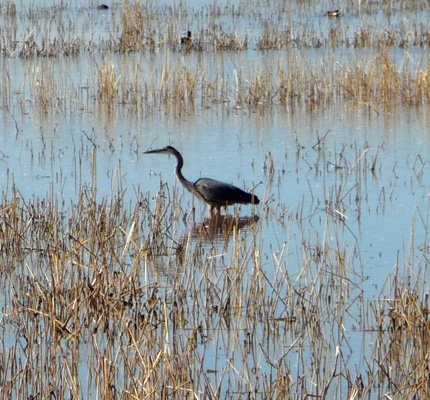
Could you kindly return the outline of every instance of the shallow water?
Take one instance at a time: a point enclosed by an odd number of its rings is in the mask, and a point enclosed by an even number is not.
[[[375,157],[379,147],[376,175],[360,178],[363,198],[361,216],[361,225],[357,223],[356,205],[350,203],[346,209],[347,225],[360,240],[362,251],[370,254],[362,260],[371,269],[376,268],[374,258],[381,253],[377,265],[385,265],[388,273],[396,262],[397,250],[402,250],[409,239],[412,219],[417,207],[426,209],[428,198],[426,167],[430,144],[422,114],[419,110],[393,110],[390,114],[369,117],[343,110],[329,111],[311,116],[299,113],[292,116],[279,115],[276,111],[263,115],[212,110],[180,119],[158,117],[148,118],[142,123],[118,116],[109,133],[97,120],[43,121],[43,128],[35,122],[17,121],[23,131],[16,136],[12,126],[2,137],[3,191],[7,180],[7,171],[24,197],[45,196],[53,190],[66,200],[74,199],[80,186],[91,183],[91,145],[82,131],[93,136],[97,147],[97,186],[101,197],[111,194],[112,178],[119,167],[127,186],[128,195],[133,198],[133,187],[139,185],[143,192],[156,193],[161,180],[171,186],[177,185],[174,175],[175,159],[162,156],[142,154],[144,150],[172,144],[182,151],[185,161],[184,174],[190,181],[205,176],[235,184],[249,191],[255,186],[260,199],[271,199],[270,207],[283,206],[293,214],[303,201],[305,211],[313,198],[320,200],[319,213],[323,212],[323,204],[327,191],[340,179],[345,179],[346,190],[352,189],[358,180],[354,173],[347,179],[342,171],[336,171],[337,156],[345,146],[344,157],[351,167],[355,163],[357,149],[364,151],[368,145],[367,158]],[[266,192],[267,177],[263,166],[269,151],[274,158],[274,175],[272,187]],[[265,241],[276,243],[279,238],[268,239],[283,230],[281,226],[264,233]],[[189,210],[192,204],[192,196],[185,191],[182,207]],[[319,152],[312,148],[325,133],[324,152]],[[250,215],[251,207],[243,206],[241,214]],[[203,205],[195,201],[198,211],[204,213]],[[297,153],[296,139],[303,148]],[[385,192],[385,200],[381,201],[381,191]]]
[[[275,111],[260,116],[256,113],[209,110],[178,119],[160,116],[138,121],[118,116],[108,131],[98,120],[43,121],[44,138],[42,142],[39,124],[18,121],[22,129],[17,138],[13,128],[2,136],[2,179],[5,192],[7,171],[24,198],[49,197],[51,192],[68,202],[75,199],[81,185],[91,185],[91,146],[81,131],[94,132],[94,140],[97,145],[97,186],[100,197],[111,195],[115,175],[120,173],[123,178],[128,197],[133,203],[135,187],[140,186],[141,190],[155,196],[162,181],[172,187],[178,186],[173,171],[176,161],[169,157],[142,155],[145,150],[171,144],[181,150],[185,159],[184,175],[191,180],[206,176],[232,183],[248,190],[253,188],[263,202],[255,211],[262,218],[258,223],[262,239],[262,256],[264,269],[270,279],[276,271],[274,258],[287,265],[290,276],[295,280],[302,266],[290,244],[288,253],[281,251],[287,241],[291,244],[291,235],[304,235],[311,245],[321,245],[326,232],[334,235],[326,241],[335,247],[336,237],[331,228],[326,228],[325,202],[340,184],[345,185],[344,192],[352,191],[345,200],[345,206],[341,211],[345,218],[345,228],[338,235],[350,249],[357,247],[360,255],[351,258],[349,267],[363,277],[354,279],[363,292],[364,300],[377,297],[384,283],[397,264],[409,260],[408,270],[414,271],[421,259],[421,249],[427,245],[425,220],[428,212],[428,158],[430,142],[420,110],[393,110],[385,115],[370,116],[339,109],[313,115],[298,112],[293,115],[281,114]],[[208,209],[179,187],[184,212],[190,213],[194,203],[197,210],[196,223],[202,222],[208,215]],[[376,175],[353,170],[357,158],[357,149],[363,152],[367,149],[367,161],[376,156],[379,147]],[[352,351],[361,353],[361,333],[353,333],[351,322],[344,321],[352,342],[359,346]],[[273,158],[273,183],[268,186],[268,173],[264,166],[269,151]],[[359,222],[355,199],[357,181],[361,186],[361,209]],[[220,239],[219,253],[227,255],[220,264],[229,266],[228,250],[224,250],[224,241]],[[244,206],[238,211],[241,216],[252,216],[251,206]],[[326,133],[323,151],[312,148]],[[208,369],[214,368],[209,355],[205,362]],[[181,235],[188,236],[190,227],[183,226]],[[86,367],[83,363],[82,380],[86,381]],[[224,363],[222,353],[218,353],[218,363]],[[298,224],[296,214],[302,214],[303,220]],[[296,139],[303,148],[297,152]],[[338,157],[341,150],[346,164]],[[4,342],[12,344],[14,339],[10,337]],[[411,244],[412,224],[415,238]],[[160,279],[153,276],[148,280],[152,282]],[[252,236],[252,230],[244,235]]]
[[[259,52],[254,43],[248,51],[215,54],[171,52],[167,62],[165,52],[124,55],[94,51],[72,58],[26,60],[16,57],[2,58],[3,71],[10,76],[10,104],[2,108],[3,124],[0,139],[0,162],[1,190],[9,197],[13,184],[24,199],[56,198],[64,201],[66,213],[68,204],[75,202],[82,187],[96,185],[99,199],[111,196],[120,181],[126,190],[127,203],[135,205],[137,188],[155,199],[163,182],[180,201],[182,216],[177,235],[191,250],[199,241],[198,227],[210,225],[208,208],[181,188],[174,177],[175,158],[156,155],[143,155],[144,151],[170,144],[182,152],[185,160],[184,175],[191,180],[209,176],[257,193],[262,203],[259,207],[243,206],[228,212],[252,218],[254,212],[259,218],[255,225],[246,223],[240,233],[246,246],[257,240],[264,273],[269,282],[276,279],[282,268],[299,289],[306,285],[299,278],[306,260],[299,247],[303,241],[317,253],[323,248],[346,249],[346,269],[357,290],[348,297],[359,296],[364,303],[378,297],[383,290],[384,284],[397,265],[403,265],[402,273],[414,280],[418,269],[427,265],[425,259],[429,197],[429,171],[430,137],[428,133],[429,107],[384,107],[338,101],[331,105],[310,110],[300,106],[286,111],[279,107],[253,109],[221,104],[202,105],[198,100],[195,106],[172,112],[160,105],[150,106],[151,112],[135,112],[127,102],[110,113],[95,104],[96,93],[87,88],[97,81],[97,68],[104,58],[113,65],[118,75],[161,76],[167,64],[203,71],[211,78],[223,71],[228,87],[234,88],[240,74],[245,82],[257,70],[275,70],[280,60],[303,58],[308,66],[333,56],[339,65],[349,62],[351,54],[367,53],[370,61],[376,54],[373,50],[345,48]],[[65,37],[81,32],[86,39],[93,36],[98,44],[107,41],[118,26],[111,19],[111,13],[119,18],[121,7],[116,4],[109,13],[96,11],[94,3],[73,2],[73,7],[61,14],[70,19],[72,27]],[[310,19],[312,28],[324,32],[333,27],[347,31],[372,22],[364,19],[353,10],[340,21],[330,21],[324,16],[326,4],[310,10],[299,10],[298,6],[284,12],[280,27],[291,17],[297,27]],[[215,228],[215,236],[202,244],[203,251],[221,273],[235,263],[232,237]],[[342,322],[350,338],[351,366],[361,368],[372,347],[368,338],[362,348],[362,332],[356,329],[355,316]],[[41,82],[47,68],[60,86],[53,88],[58,101],[44,113],[33,88]],[[274,8],[267,7],[263,16],[230,22],[233,29],[256,38],[263,29],[261,20],[273,17]],[[221,351],[213,347],[205,359],[205,369],[215,369],[214,364],[226,365],[234,354],[227,344]],[[167,292],[170,283],[168,268],[162,272],[148,270],[141,284],[158,282]],[[391,50],[399,64],[412,57],[426,57],[427,50]],[[88,365],[85,345],[80,363],[83,393],[94,393],[87,386]],[[6,325],[4,347],[23,341]],[[375,14],[374,18],[388,24],[405,24],[411,21],[399,17],[394,22],[385,15]],[[31,20],[16,32],[21,41],[31,30]],[[252,260],[245,259],[242,272],[252,273]],[[186,17],[177,31],[185,32],[189,27]],[[184,275],[192,273],[188,265],[179,265]],[[1,297],[1,306],[6,316],[9,306]],[[414,21],[420,23],[427,20],[413,13]],[[429,293],[429,282],[421,285],[423,293]],[[92,163],[95,159],[96,179],[93,183]],[[188,2],[197,9],[203,7],[200,2]],[[204,272],[199,270],[194,273],[201,278]],[[60,28],[51,31],[54,38]],[[48,1],[42,7],[53,7]],[[208,0],[206,7],[216,4]],[[225,342],[230,340],[226,329]]]

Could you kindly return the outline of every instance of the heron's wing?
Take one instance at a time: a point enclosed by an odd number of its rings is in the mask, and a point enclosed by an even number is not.
[[[208,178],[202,178],[197,180],[194,185],[197,191],[204,199],[204,200],[210,204],[219,205],[229,205],[237,203],[247,204],[252,202],[252,195],[233,185]],[[255,202],[256,197],[255,195],[254,200]]]

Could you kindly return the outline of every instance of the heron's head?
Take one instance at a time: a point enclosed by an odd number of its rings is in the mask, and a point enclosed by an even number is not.
[[[156,149],[144,152],[144,154],[165,154],[169,155],[172,154],[174,155],[178,153],[178,152],[174,147],[170,146],[168,146],[158,149]]]

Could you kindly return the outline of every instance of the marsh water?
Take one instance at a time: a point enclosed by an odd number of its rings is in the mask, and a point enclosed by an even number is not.
[[[205,258],[219,260],[213,268],[227,269],[235,262],[233,236],[220,233],[214,241],[191,234],[196,226],[208,224],[209,209],[181,187],[174,176],[175,158],[158,155],[144,155],[145,150],[171,145],[180,151],[185,159],[184,176],[192,181],[204,176],[224,181],[249,191],[254,190],[261,200],[260,206],[229,207],[228,214],[250,219],[240,231],[243,243],[257,242],[261,270],[267,280],[275,282],[281,270],[295,292],[312,283],[302,279],[304,267],[315,268],[311,277],[333,270],[329,264],[318,265],[318,256],[331,248],[334,254],[342,254],[346,280],[353,283],[344,296],[362,302],[382,302],[393,274],[417,285],[420,293],[429,295],[428,268],[429,166],[430,142],[428,104],[383,104],[344,100],[339,96],[312,105],[299,99],[291,106],[245,104],[240,99],[243,86],[264,72],[275,71],[284,60],[296,66],[303,62],[304,69],[330,61],[327,81],[334,81],[341,67],[355,58],[370,64],[380,49],[327,45],[260,51],[255,42],[275,15],[274,6],[261,5],[261,14],[249,12],[248,2],[240,2],[233,18],[223,11],[233,7],[229,2],[145,3],[143,8],[152,16],[156,34],[163,35],[163,15],[172,16],[179,9],[178,19],[170,26],[179,38],[189,29],[204,34],[206,21],[216,17],[216,25],[248,36],[249,47],[240,51],[188,51],[160,46],[157,51],[117,52],[111,42],[121,29],[122,3],[115,3],[106,11],[97,10],[96,3],[63,2],[59,4],[22,2],[16,5],[17,20],[7,19],[6,5],[2,5],[2,113],[3,121],[0,138],[0,162],[1,190],[6,198],[11,196],[14,187],[27,202],[56,199],[65,215],[84,187],[95,187],[99,199],[110,198],[120,186],[131,209],[138,202],[136,192],[148,193],[154,207],[161,189],[165,186],[180,208],[173,244],[184,237],[188,247],[201,246]],[[400,33],[429,22],[419,10],[408,10],[407,14],[362,13],[351,6],[339,20],[331,21],[324,15],[330,4],[293,3],[291,7],[284,6],[276,25],[290,25],[303,30],[301,39],[318,31],[327,38],[330,29],[339,29],[346,38],[358,29],[396,28]],[[327,350],[334,354],[337,345],[350,357],[345,362],[349,369],[363,375],[374,350],[372,334],[363,340],[365,328],[356,322],[365,318],[354,315],[355,301],[351,301],[351,315],[339,322],[346,338]],[[182,71],[194,72],[197,83],[222,80],[227,89],[209,102],[200,91],[195,97],[181,98],[177,107],[173,90],[170,101],[159,100],[167,68],[171,74]],[[23,43],[33,34],[39,49],[43,39],[81,39],[79,55],[23,56],[9,48],[14,40]],[[242,360],[232,359],[228,347],[219,350],[214,346],[205,346],[204,370],[222,370],[233,364],[239,371]],[[83,339],[79,363],[80,393],[95,399],[100,391],[88,377],[89,351]],[[388,48],[394,66],[427,61],[428,48]],[[7,317],[11,307],[5,296],[0,301],[2,309],[3,352],[24,341]],[[103,66],[114,73],[113,84],[120,92],[113,107],[102,103],[100,73]],[[169,268],[162,273],[146,265],[141,284],[146,287],[155,283],[166,292],[170,291]],[[214,373],[214,382],[220,382],[221,393],[230,395],[230,384]],[[294,355],[285,349],[291,372],[301,368]],[[268,373],[271,367],[260,354],[259,374]],[[194,274],[192,264],[180,264],[184,277]],[[254,274],[252,257],[241,273]],[[133,79],[138,79],[138,95],[133,94]],[[282,319],[284,311],[280,306],[273,313]],[[315,259],[307,258],[303,248],[309,248]],[[284,290],[278,296],[287,298],[291,294]],[[310,352],[304,359],[309,361],[316,356]],[[10,291],[7,281],[1,286]],[[211,7],[222,11],[210,13]],[[203,279],[201,270],[194,273]],[[25,358],[24,345],[20,354]]]
[[[118,115],[113,122],[95,120],[94,115],[84,120],[78,118],[65,121],[58,116],[45,120],[27,118],[17,121],[19,132],[15,132],[14,121],[10,119],[1,141],[4,191],[14,183],[24,198],[58,196],[66,202],[75,200],[80,187],[92,183],[91,163],[92,145],[86,135],[91,136],[97,148],[97,188],[101,197],[110,195],[119,173],[123,178],[128,198],[133,200],[136,187],[155,196],[162,182],[178,189],[184,210],[189,213],[195,205],[200,219],[209,216],[209,210],[179,186],[174,173],[176,159],[165,156],[143,155],[147,149],[173,145],[181,151],[185,160],[184,174],[190,181],[205,176],[232,183],[246,190],[253,190],[263,201],[259,207],[243,206],[238,210],[228,209],[245,216],[271,214],[271,223],[260,221],[265,240],[265,254],[269,259],[273,251],[278,251],[287,239],[285,221],[301,209],[301,218],[308,219],[316,233],[324,230],[325,203],[339,185],[347,196],[345,210],[346,240],[360,243],[363,274],[373,276],[366,292],[370,296],[375,293],[371,288],[380,286],[398,261],[398,251],[407,256],[413,221],[418,213],[426,215],[428,203],[428,189],[426,169],[430,144],[424,110],[394,109],[381,115],[374,115],[338,108],[313,114],[298,112],[288,115],[269,110],[262,115],[244,110],[203,110],[179,117],[152,116],[140,121]],[[365,167],[355,164],[362,152],[370,165],[377,158],[375,174],[355,170]],[[419,235],[414,239],[417,246],[425,246],[425,237]],[[273,172],[269,175],[268,154],[273,158]],[[361,197],[360,211],[354,199],[358,190]]]

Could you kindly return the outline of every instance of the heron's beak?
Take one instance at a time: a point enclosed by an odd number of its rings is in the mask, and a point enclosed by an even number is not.
[[[160,148],[162,149],[158,149],[150,150],[143,153],[145,154],[157,154],[164,153],[166,151],[165,148]]]

